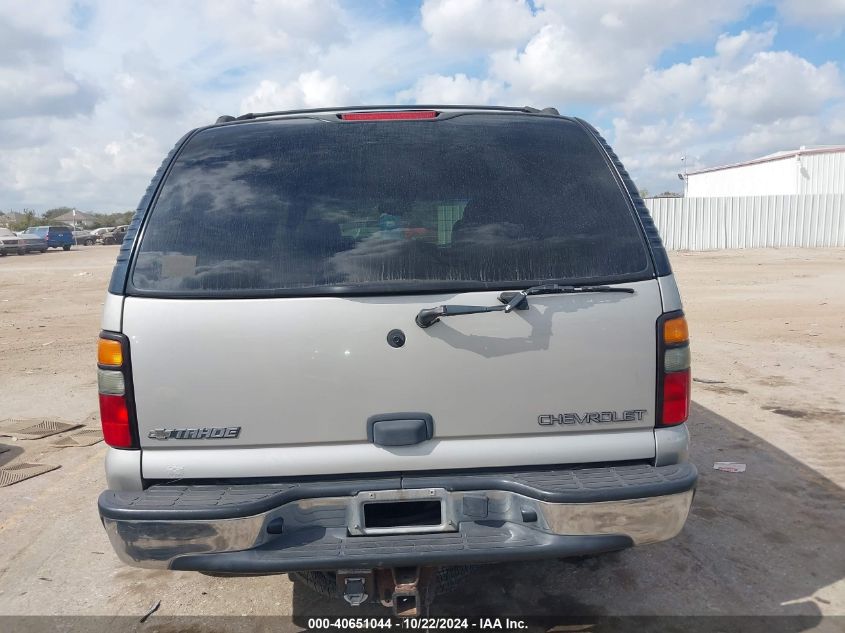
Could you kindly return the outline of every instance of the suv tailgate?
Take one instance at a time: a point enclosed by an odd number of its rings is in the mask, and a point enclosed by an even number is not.
[[[361,472],[397,469],[451,468],[503,464],[505,441],[511,463],[559,463],[648,458],[654,455],[655,322],[661,311],[658,285],[654,280],[628,284],[636,293],[531,296],[530,310],[467,316],[446,320],[424,330],[413,324],[418,310],[442,303],[494,304],[498,293],[366,298],[332,297],[240,300],[181,300],[128,297],[125,302],[123,328],[130,340],[138,423],[144,454],[144,475],[152,478],[173,476],[172,466],[187,468],[196,460],[183,449],[269,448],[232,456],[234,473],[258,475],[304,474],[316,457],[315,473],[344,472]],[[375,414],[420,411],[433,416],[435,442],[393,449],[375,447],[367,441],[367,419]],[[241,427],[238,438],[157,440],[154,429]],[[396,349],[387,344],[387,332],[399,328],[407,335],[406,345]],[[479,453],[485,446],[448,441],[500,437]],[[198,455],[212,471],[223,463],[205,454]],[[418,459],[394,460],[403,453],[420,455]]]

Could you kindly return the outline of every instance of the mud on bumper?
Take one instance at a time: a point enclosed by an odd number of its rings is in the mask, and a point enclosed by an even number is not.
[[[553,558],[599,553],[672,538],[683,528],[692,500],[698,473],[691,463],[657,467],[646,465],[466,474],[423,474],[351,480],[185,485],[154,485],[141,492],[102,492],[97,506],[114,549],[123,561],[135,566],[243,574],[336,569],[445,565]],[[368,526],[364,506],[370,503],[397,503],[424,499],[439,503],[438,521],[409,528]]]

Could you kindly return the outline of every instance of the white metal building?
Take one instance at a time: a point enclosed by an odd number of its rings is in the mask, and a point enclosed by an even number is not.
[[[685,197],[714,197],[831,194],[845,194],[845,146],[803,147],[797,150],[780,152],[745,162],[693,171],[686,174]]]

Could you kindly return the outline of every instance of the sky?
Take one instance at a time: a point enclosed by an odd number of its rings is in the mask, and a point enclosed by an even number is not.
[[[845,0],[225,0],[52,0],[0,0],[0,210],[45,209],[66,205],[97,213],[133,209],[164,156],[184,133],[226,114],[344,105],[434,103],[551,106],[594,123],[611,143],[639,186],[653,193],[682,190],[678,172],[743,160],[806,145],[845,144]]]

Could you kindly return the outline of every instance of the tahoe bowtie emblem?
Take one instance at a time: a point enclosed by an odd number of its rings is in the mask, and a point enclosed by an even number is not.
[[[544,414],[538,416],[538,424],[548,426],[558,424],[563,425],[586,424],[593,424],[642,421],[647,410],[626,410],[621,412],[614,411],[586,412],[582,414],[576,413]]]
[[[242,427],[203,427],[201,428],[189,428],[169,429],[159,428],[151,430],[148,434],[149,439],[163,440],[174,439],[232,439],[238,437]]]

